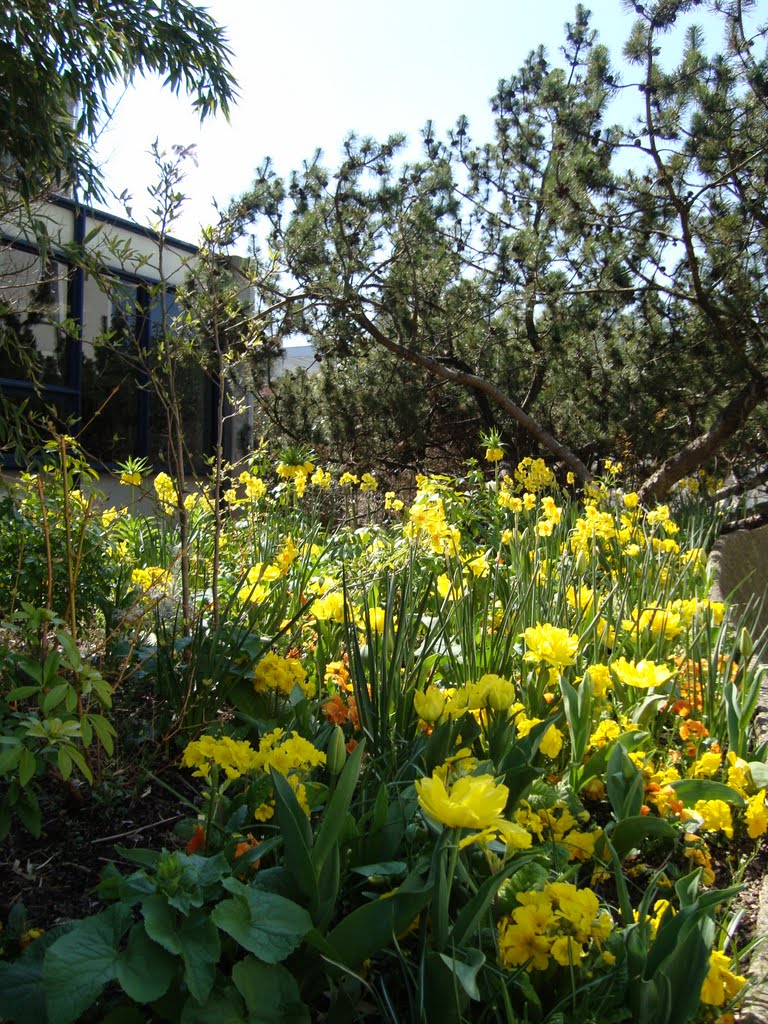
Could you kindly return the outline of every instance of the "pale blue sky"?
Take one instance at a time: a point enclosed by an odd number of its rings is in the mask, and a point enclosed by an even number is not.
[[[140,81],[121,98],[114,118],[102,133],[97,151],[112,189],[133,194],[133,217],[144,223],[148,206],[145,187],[155,176],[147,151],[156,135],[162,146],[197,143],[198,168],[190,164],[184,190],[190,198],[173,234],[196,242],[200,224],[212,220],[212,198],[223,204],[249,186],[255,169],[268,154],[285,174],[320,147],[331,165],[336,163],[343,138],[351,131],[380,138],[402,130],[414,144],[429,117],[442,135],[461,113],[467,114],[475,138],[488,138],[492,122],[489,102],[499,79],[516,71],[530,50],[542,43],[555,58],[563,38],[563,24],[574,16],[575,0],[390,0],[374,3],[363,0],[296,0],[280,3],[257,0],[210,0],[204,5],[227,30],[241,97],[228,125],[222,117],[200,127],[183,95],[175,97],[156,81]],[[632,22],[619,0],[592,0],[593,23],[617,59]]]

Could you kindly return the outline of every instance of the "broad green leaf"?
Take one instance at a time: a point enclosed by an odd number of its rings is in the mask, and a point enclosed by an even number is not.
[[[359,967],[365,960],[390,944],[395,937],[407,929],[430,900],[432,893],[432,885],[425,886],[411,876],[412,888],[407,879],[403,886],[389,898],[374,900],[354,910],[335,927],[326,938],[336,953],[338,961],[353,969]]]
[[[763,789],[768,789],[768,764],[758,761],[750,761],[749,766],[750,772],[755,785],[758,790]]]
[[[57,767],[64,781],[68,780],[72,771],[72,760],[65,747],[60,747],[57,753]]]
[[[261,963],[250,955],[235,965],[232,970],[232,978],[249,1011],[249,1024],[306,1024],[310,1019],[308,1009],[301,999],[298,984],[293,975],[282,965]]]
[[[15,768],[19,762],[24,748],[19,743],[7,748],[0,753],[0,775],[6,774]]]
[[[48,949],[43,968],[43,972],[49,1024],[70,1024],[83,1014],[100,995],[105,985],[116,977],[120,941],[131,921],[131,909],[118,904],[101,913],[80,922],[69,932],[61,937]]]
[[[610,839],[619,857],[623,859],[633,849],[638,847],[645,838],[656,837],[672,841],[678,838],[680,832],[664,819],[654,817],[650,815],[637,815],[625,818],[618,822],[610,833]]]
[[[268,963],[277,963],[283,960],[298,947],[304,937],[313,926],[312,920],[306,909],[280,895],[246,886],[233,878],[224,879],[224,887],[234,894],[234,899],[221,901],[214,909],[210,917],[216,926],[236,940],[242,947]]]
[[[615,815],[618,820],[639,815],[643,800],[644,782],[642,774],[632,762],[623,745],[616,742],[608,759],[606,773],[606,787],[609,799]]]
[[[114,744],[114,739],[116,732],[111,723],[103,716],[94,714],[89,716],[89,720],[98,738],[108,755],[113,754]]]
[[[180,1024],[228,1024],[251,1024],[251,1018],[244,1011],[241,999],[233,986],[229,986],[224,992],[214,992],[202,1005],[190,998],[185,1004],[180,1016]],[[166,1006],[170,1015],[168,1019],[174,1020],[178,1011],[177,1005]],[[173,1003],[178,1004],[178,996]]]
[[[82,657],[75,643],[70,635],[62,630],[58,630],[56,633],[57,638],[63,649],[67,659],[70,668],[75,672],[79,672],[83,666]]]
[[[681,779],[668,783],[686,806],[691,806],[699,800],[721,800],[739,807],[745,806],[746,801],[735,789],[722,783],[708,779]]]
[[[216,964],[220,956],[221,949],[218,931],[214,923],[204,910],[197,910],[186,916],[177,914],[168,904],[164,896],[158,895],[149,897],[142,902],[142,911],[147,936],[169,952],[182,957],[185,968],[185,979],[192,995],[201,1004],[207,1000],[214,982]]]
[[[174,957],[158,944],[149,939],[143,924],[139,921],[130,931],[127,946],[117,964],[117,980],[130,999],[140,1003],[147,1003],[158,999],[168,990],[177,968],[177,963]]]
[[[0,962],[0,993],[2,1018],[22,1022],[44,1022],[46,1015],[46,1009],[42,973],[42,964],[36,961],[19,959],[13,962]]]

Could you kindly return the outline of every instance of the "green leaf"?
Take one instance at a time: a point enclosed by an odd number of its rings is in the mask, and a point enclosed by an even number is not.
[[[274,964],[283,960],[293,952],[313,926],[312,920],[306,909],[278,894],[248,887],[233,878],[224,879],[223,886],[234,895],[233,899],[223,901],[214,908],[211,917],[216,926],[236,940],[243,948],[256,955],[265,962]]]
[[[407,868],[407,864],[403,861],[387,861],[378,863],[362,865],[351,868],[352,871],[367,878],[386,877],[406,874]]]
[[[681,779],[668,783],[686,806],[690,806],[700,800],[721,800],[739,807],[744,807],[746,802],[739,792],[731,787],[719,782],[708,779]]]
[[[68,665],[74,672],[79,672],[82,668],[83,663],[81,655],[71,635],[62,630],[57,630],[56,636],[63,649],[67,659]]]
[[[169,906],[164,896],[158,895],[146,898],[141,905],[147,936],[169,952],[182,957],[185,968],[185,980],[193,997],[201,1004],[207,1000],[213,986],[215,970],[221,951],[219,935],[215,925],[205,910],[196,910],[187,916],[179,915]]]
[[[118,904],[101,913],[80,922],[69,932],[61,937],[48,949],[43,968],[43,972],[49,1024],[70,1024],[83,1014],[100,995],[105,985],[116,977],[120,941],[131,921],[131,909]]]
[[[114,748],[114,738],[116,735],[116,731],[110,722],[101,715],[89,715],[89,721],[100,742],[108,755],[112,755]]]
[[[46,1012],[42,973],[42,964],[35,961],[21,959],[10,963],[0,961],[0,993],[2,993],[2,1019],[21,1022],[38,1022],[43,1023],[46,1019]]]
[[[0,775],[6,774],[16,768],[22,755],[24,749],[21,744],[17,741],[14,745],[7,748],[0,753]]]
[[[518,871],[536,858],[536,853],[518,855],[512,860],[497,874],[486,879],[475,894],[461,909],[449,934],[449,941],[456,947],[463,946],[468,937],[481,925],[482,920],[501,885]]]
[[[64,701],[69,685],[68,683],[61,683],[50,690],[45,696],[42,702],[41,707],[43,712],[46,716],[50,714],[52,710]]]
[[[283,838],[287,865],[300,891],[312,901],[316,902],[318,898],[318,883],[317,874],[312,857],[312,834],[310,824],[306,814],[299,804],[295,792],[283,775],[271,769],[271,774],[276,800],[276,818]]]
[[[229,986],[222,992],[215,992],[201,1005],[190,998],[185,1004],[180,1017],[180,1024],[235,1024],[251,1024],[251,1018],[243,1012],[242,1001],[233,986]],[[169,1006],[167,998],[160,1006],[167,1009],[169,1015],[163,1019],[175,1020],[178,1012],[178,996]]]
[[[563,695],[565,714],[571,740],[571,761],[576,764],[581,764],[586,753],[591,727],[591,715],[593,687],[588,675],[582,682],[578,690],[562,676],[560,682],[561,690]]]
[[[130,999],[140,1003],[147,1003],[159,999],[168,989],[177,969],[177,961],[166,949],[151,940],[147,935],[145,927],[140,921],[130,931],[127,946],[117,964],[117,980]]]
[[[39,692],[40,688],[39,686],[21,686],[15,688],[3,696],[3,698],[7,703],[23,700]]]
[[[72,769],[72,760],[65,747],[60,747],[57,753],[57,765],[63,780],[67,781],[71,775]]]
[[[285,967],[275,964],[264,964],[249,956],[237,963],[232,970],[232,978],[249,1011],[249,1024],[307,1024],[310,1019],[308,1008],[301,1000],[297,981]]]
[[[755,785],[758,790],[763,789],[768,789],[768,764],[757,761],[751,761],[749,765],[750,772]]]
[[[338,960],[352,969],[359,967],[364,961],[391,943],[393,938],[407,929],[430,900],[432,893],[432,885],[424,886],[418,876],[409,876],[398,891],[388,898],[375,900],[356,909],[341,921],[327,936],[328,943],[335,951]]]
[[[665,839],[671,842],[678,838],[679,832],[669,823],[663,819],[647,815],[638,815],[625,818],[616,824],[610,835],[611,842],[620,858],[626,857],[632,849],[639,847],[643,840],[649,837],[655,837]]]
[[[22,787],[26,787],[29,782],[34,775],[37,767],[37,763],[35,757],[29,749],[25,747],[22,751],[18,764],[19,782]]]
[[[26,790],[21,792],[15,806],[16,813],[27,830],[36,838],[40,836],[42,825],[42,817],[40,808],[36,795],[30,790]]]
[[[93,783],[93,775],[83,755],[77,748],[70,744],[65,747],[69,756],[74,761],[81,773],[89,783]]]
[[[643,800],[644,788],[644,777],[631,760],[623,745],[616,743],[608,759],[606,774],[606,789],[615,815],[618,820],[639,815]]]
[[[361,760],[365,746],[365,740],[362,740],[351,754],[339,776],[335,790],[324,812],[321,825],[311,854],[315,872],[319,874],[332,846],[337,843],[345,827],[346,816],[352,799],[359,775]]]
[[[476,981],[478,973],[485,962],[485,956],[480,950],[471,948],[463,948],[461,952],[464,959],[460,959],[443,954],[439,955],[452,974],[459,982],[470,999],[479,1000],[480,994]]]

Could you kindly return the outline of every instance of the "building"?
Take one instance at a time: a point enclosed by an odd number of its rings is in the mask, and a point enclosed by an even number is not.
[[[28,217],[8,217],[0,225],[0,332],[0,391],[5,398],[28,399],[30,409],[51,410],[56,428],[77,437],[97,468],[111,467],[131,456],[144,456],[158,470],[166,462],[167,428],[163,407],[149,384],[148,371],[163,322],[163,295],[168,324],[177,312],[173,293],[197,255],[195,246],[172,238],[165,239],[161,258],[158,234],[126,219],[82,205],[67,197],[53,196],[35,210],[36,230]],[[179,370],[179,385],[186,444],[193,462],[199,462],[214,449],[219,383],[194,365]],[[241,423],[228,422],[225,439],[228,459],[241,454],[232,450],[234,438],[248,436]]]

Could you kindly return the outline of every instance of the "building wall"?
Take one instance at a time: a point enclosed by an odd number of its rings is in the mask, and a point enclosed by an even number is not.
[[[26,397],[33,406],[47,403],[97,460],[109,465],[130,455],[143,456],[163,468],[165,422],[162,407],[146,383],[153,338],[160,326],[161,278],[165,283],[166,307],[172,315],[173,293],[196,257],[196,247],[177,239],[167,239],[161,253],[157,234],[127,220],[80,206],[63,197],[39,205],[32,216],[45,228],[47,238],[41,250],[40,239],[25,216],[8,216],[0,225],[0,299],[19,322],[39,354],[43,399],[39,399],[23,366],[0,354],[0,387],[7,397]],[[179,388],[184,405],[189,447],[198,460],[212,449],[216,385],[199,370],[189,367],[179,371]],[[73,249],[81,244],[99,271],[93,273],[76,259]],[[229,423],[227,433],[233,437],[239,436],[238,423]],[[99,345],[106,332],[112,332],[111,346]]]

